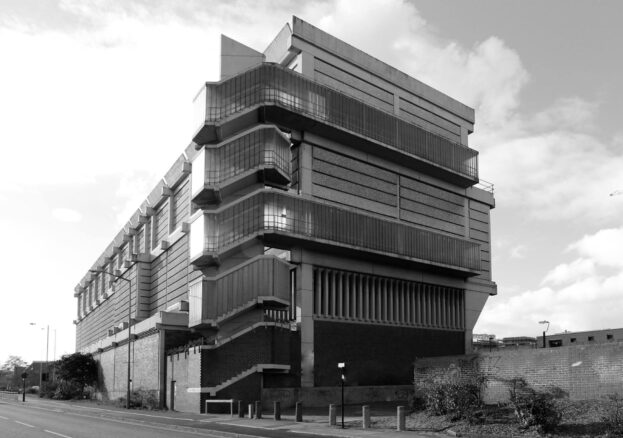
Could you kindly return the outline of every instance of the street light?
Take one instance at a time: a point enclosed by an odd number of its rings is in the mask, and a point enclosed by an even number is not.
[[[128,347],[127,370],[127,388],[126,405],[126,409],[130,409],[131,385],[131,379],[130,375],[131,371],[131,324],[132,320],[131,315],[131,307],[132,284],[131,280],[125,278],[121,275],[117,275],[106,271],[100,270],[89,270],[89,272],[94,273],[100,273],[105,275],[109,275],[115,278],[115,282],[118,280],[126,281],[129,285],[128,308]]]
[[[49,371],[48,363],[49,345],[49,325],[50,324],[46,325],[46,359],[45,364],[46,362],[46,367]],[[42,384],[43,366],[44,365],[40,364],[40,380],[39,391],[43,390],[42,389]],[[32,326],[36,326],[38,324],[31,321],[30,325]],[[43,326],[41,329],[43,330]],[[48,375],[48,379],[49,381],[49,377]]]
[[[548,331],[550,322],[546,320],[542,320],[544,321],[539,321],[539,324],[547,324],[547,328],[543,331],[543,342],[542,344],[543,348],[546,348],[546,332]]]

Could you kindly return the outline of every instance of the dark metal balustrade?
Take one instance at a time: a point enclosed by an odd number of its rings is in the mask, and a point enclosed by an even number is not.
[[[258,106],[275,106],[306,117],[316,122],[346,130],[368,139],[391,146],[401,152],[457,173],[468,182],[474,183],[478,181],[477,158],[478,152],[425,130],[394,115],[369,105],[357,99],[308,79],[297,73],[274,64],[263,65],[222,82],[206,84],[195,100],[197,124],[200,129],[194,140],[200,144],[215,140],[205,133],[209,126],[230,116]],[[288,121],[296,124],[293,119]]]
[[[249,183],[245,177],[258,180],[258,176],[267,183],[284,186],[290,182],[290,142],[275,126],[263,126],[258,129],[254,129],[240,136],[217,145],[209,145],[204,147],[193,162],[193,172],[192,183],[193,201],[200,205],[217,201],[226,193],[229,185],[229,192],[234,192],[238,187]]]
[[[263,191],[214,213],[205,213],[201,220],[205,220],[203,246],[203,253],[199,251],[200,243],[191,244],[191,256],[196,264],[206,264],[215,263],[218,256],[261,234],[267,243],[296,241],[305,244],[328,245],[361,252],[376,253],[380,255],[405,259],[424,264],[455,270],[467,275],[480,273],[480,248],[477,243],[449,236],[321,203],[282,192]],[[200,231],[200,227],[193,227],[190,234]],[[194,241],[198,236],[191,236]]]

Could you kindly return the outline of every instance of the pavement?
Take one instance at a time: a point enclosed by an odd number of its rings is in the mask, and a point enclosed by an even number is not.
[[[40,399],[34,396],[28,396],[26,403],[16,402],[8,402],[15,408],[19,407],[32,412],[53,411],[57,417],[63,415],[94,418],[114,422],[116,427],[123,422],[133,426],[138,424],[153,429],[164,429],[176,432],[175,436],[184,436],[190,433],[200,435],[245,438],[273,438],[297,436],[301,438],[321,436],[326,437],[403,437],[432,438],[449,437],[447,433],[441,432],[408,430],[399,432],[394,429],[361,429],[360,407],[356,406],[347,407],[345,414],[345,429],[341,427],[338,407],[338,425],[330,426],[328,415],[321,415],[323,409],[304,409],[303,422],[296,422],[293,410],[284,410],[280,422],[272,419],[272,412],[263,414],[263,419],[241,418],[227,414],[199,414],[167,411],[130,410],[91,401],[67,402]],[[371,408],[373,421],[375,415],[395,415],[395,407],[376,406]],[[82,435],[66,431],[64,436],[75,437]]]

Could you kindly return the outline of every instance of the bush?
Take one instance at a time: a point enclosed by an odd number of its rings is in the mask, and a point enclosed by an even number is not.
[[[606,412],[602,419],[607,429],[608,436],[617,437],[623,436],[623,397],[617,393],[608,395],[609,402],[606,408]]]
[[[527,428],[531,426],[536,426],[543,432],[550,432],[556,429],[562,419],[562,413],[555,401],[556,397],[564,393],[556,388],[545,391],[537,391],[529,386],[523,378],[512,379],[509,386],[510,403],[514,410],[515,415],[519,423],[522,428]]]
[[[81,385],[73,381],[59,380],[54,393],[53,398],[57,400],[62,400],[79,399],[83,398],[83,389]]]
[[[58,386],[56,382],[47,382],[43,383],[40,391],[39,392],[39,397],[42,398],[49,398],[47,399],[53,398],[53,397]]]
[[[462,380],[446,378],[429,381],[424,383],[419,389],[423,396],[424,404],[427,411],[434,415],[449,415],[452,420],[467,419],[470,423],[480,422],[482,419],[482,409],[483,405],[482,396],[482,388],[486,381],[483,375],[476,375],[476,376],[464,378]]]
[[[156,390],[151,390],[139,389],[131,392],[130,403],[130,408],[148,409],[152,410],[159,409],[159,402],[158,395]],[[126,397],[122,397],[117,400],[119,405],[119,406],[126,407]]]

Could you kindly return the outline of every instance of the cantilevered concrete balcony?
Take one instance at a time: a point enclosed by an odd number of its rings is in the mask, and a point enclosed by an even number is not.
[[[197,132],[193,141],[201,145],[220,141],[253,124],[260,122],[269,122],[285,128],[311,132],[357,148],[366,152],[399,162],[409,162],[410,166],[463,187],[468,187],[478,182],[477,151],[427,131],[394,115],[374,107],[338,91],[310,80],[295,72],[277,65],[267,63],[232,78],[218,83],[208,83],[201,90],[195,100],[195,108]]]
[[[283,247],[299,245],[368,258],[390,258],[416,264],[422,268],[440,269],[454,275],[467,276],[480,274],[480,246],[474,242],[426,230],[401,223],[310,200],[290,193],[267,190],[261,190],[237,202],[197,216],[191,225],[190,248],[191,262],[198,266],[219,264],[219,259],[260,237],[268,246]]]
[[[273,308],[284,308],[289,305],[290,293],[290,265],[282,260],[274,256],[259,256],[251,260],[213,278],[202,278],[191,284],[189,288],[189,327],[218,328],[219,324],[234,317],[244,311],[256,306],[263,306]]]
[[[290,140],[274,126],[259,125],[219,144],[203,146],[193,161],[192,166],[192,201],[199,206],[217,203],[224,197],[235,192],[241,188],[262,180],[266,184],[284,187],[290,182]]]

